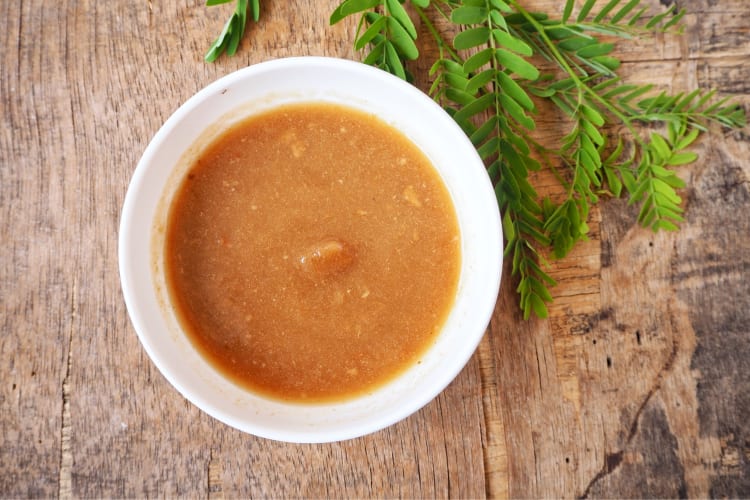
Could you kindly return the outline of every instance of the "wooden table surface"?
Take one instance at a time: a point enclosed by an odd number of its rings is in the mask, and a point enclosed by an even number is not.
[[[262,22],[243,41],[237,56],[208,64],[201,59],[232,7],[205,8],[200,0],[18,1],[0,2],[1,79],[0,186],[0,497],[52,496],[101,497],[497,497],[750,496],[750,137],[747,130],[726,133],[715,129],[696,146],[701,160],[679,171],[689,186],[684,190],[686,221],[679,232],[655,234],[636,225],[636,210],[620,200],[603,202],[591,215],[592,238],[550,269],[559,284],[549,320],[521,320],[513,281],[506,270],[494,317],[478,352],[451,386],[414,416],[375,434],[341,443],[320,445],[283,444],[246,435],[212,419],[179,396],[148,359],[129,321],[120,289],[117,262],[118,223],[124,195],[137,161],[153,134],[178,106],[204,85],[240,67],[271,58],[307,54],[352,58],[353,23],[328,27],[327,18],[337,1],[265,1]],[[686,36],[647,37],[621,47],[624,77],[653,82],[675,92],[699,86],[737,95],[747,109],[750,103],[750,3],[746,0],[680,0],[675,3],[688,9]],[[526,6],[548,10],[560,9],[557,0],[526,0]],[[559,133],[558,123],[540,116],[542,132]],[[648,0],[657,10],[670,0]]]

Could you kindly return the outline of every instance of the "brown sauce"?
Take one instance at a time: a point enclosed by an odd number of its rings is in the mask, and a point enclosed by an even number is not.
[[[231,128],[202,152],[177,191],[168,216],[165,249],[166,276],[170,297],[181,323],[194,345],[220,372],[246,389],[282,400],[308,402],[342,400],[374,390],[414,364],[435,339],[454,301],[460,270],[460,240],[455,211],[446,188],[427,158],[402,134],[376,118],[356,110],[332,104],[308,103],[285,106],[257,115]]]

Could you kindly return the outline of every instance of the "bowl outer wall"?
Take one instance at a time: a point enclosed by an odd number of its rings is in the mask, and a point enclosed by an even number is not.
[[[196,406],[228,425],[259,436],[289,442],[331,442],[361,436],[401,420],[429,402],[455,378],[475,351],[493,312],[500,281],[502,262],[502,231],[494,191],[475,148],[449,115],[418,89],[389,74],[360,63],[333,58],[303,57],[275,60],[251,66],[221,78],[194,95],[170,117],[152,139],[137,166],[123,206],[119,239],[119,261],[122,286],[127,308],[142,345],[167,380]],[[310,405],[286,404],[256,396],[232,384],[210,367],[180,331],[175,332],[175,318],[163,306],[163,290],[155,289],[152,264],[151,233],[163,194],[175,166],[210,125],[243,108],[246,114],[289,102],[312,101],[336,102],[368,111],[400,129],[428,155],[446,184],[456,207],[462,239],[462,268],[456,304],[435,346],[428,351],[420,364],[370,396],[338,404]]]

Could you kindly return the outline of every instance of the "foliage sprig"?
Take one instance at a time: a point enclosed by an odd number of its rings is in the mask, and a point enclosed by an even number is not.
[[[603,196],[628,196],[630,204],[640,204],[639,222],[654,230],[674,230],[683,219],[682,199],[676,192],[685,185],[673,168],[694,161],[698,155],[686,150],[712,122],[730,128],[746,126],[744,109],[726,99],[715,100],[715,92],[698,90],[673,95],[655,90],[654,85],[625,83],[616,75],[622,61],[614,55],[615,41],[662,32],[681,33],[684,10],[672,6],[652,16],[640,0],[586,0],[576,13],[576,1],[566,0],[560,17],[526,10],[517,0],[410,0],[412,11],[423,21],[440,52],[432,67],[430,95],[444,106],[474,143],[494,184],[504,228],[506,258],[510,258],[524,316],[546,317],[552,296],[549,289],[556,284],[547,271],[546,257],[562,258],[590,232],[587,222],[591,207]],[[396,30],[385,28],[397,22],[406,28],[405,9],[393,9],[398,0],[343,0],[330,19],[334,23],[353,13],[361,16],[354,49],[364,52],[366,62],[408,79],[407,61],[418,57],[415,32],[410,26],[408,39]],[[550,101],[567,119],[567,132],[560,144],[546,145],[533,138],[539,101]],[[544,166],[553,170],[565,195],[556,201],[540,196],[530,181],[530,173]],[[451,40],[444,39],[431,20],[442,15],[461,29]],[[609,137],[606,129],[620,125],[627,133]],[[387,60],[382,54],[389,43],[395,47]]]
[[[229,56],[233,56],[236,52],[247,25],[248,11],[254,22],[258,22],[260,14],[260,0],[235,0],[236,4],[234,12],[229,18],[220,34],[210,47],[204,58],[208,62],[213,62],[224,52]],[[213,6],[231,2],[233,0],[206,0],[206,6]]]
[[[415,60],[418,56],[418,50],[415,41],[417,37],[416,27],[402,4],[399,0],[350,0],[342,3],[334,11],[330,17],[330,23],[334,24],[351,15],[362,13],[357,29],[354,46],[355,50],[363,50],[369,46],[368,53],[363,62],[374,66],[396,75],[403,79],[411,81],[412,77],[406,70],[404,60]],[[411,0],[414,5],[421,8],[429,7],[429,0]]]

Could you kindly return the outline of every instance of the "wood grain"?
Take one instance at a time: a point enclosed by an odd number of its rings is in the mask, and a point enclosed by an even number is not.
[[[521,327],[507,320],[507,310],[514,298],[510,289],[503,287],[490,338],[499,338],[495,364],[500,369],[490,387],[499,386],[509,462],[509,492],[511,497],[597,496],[606,497],[747,496],[749,451],[746,424],[731,415],[746,412],[748,380],[748,339],[747,286],[747,233],[748,169],[747,138],[742,132],[726,137],[714,129],[715,135],[700,144],[701,161],[681,171],[691,187],[687,195],[688,221],[677,234],[654,234],[635,225],[637,210],[619,201],[609,201],[591,215],[592,240],[578,247],[567,259],[553,263],[552,275],[559,283],[549,321]],[[735,18],[745,5],[738,2],[688,2],[687,35],[683,38],[664,36],[635,42],[621,73],[633,81],[651,81],[674,93],[698,86],[740,94],[747,108],[747,78],[748,28]],[[683,280],[682,266],[691,266],[692,281]],[[554,124],[540,132],[548,137],[556,137]],[[724,410],[720,418],[712,411],[717,405]],[[718,314],[721,319],[716,323],[705,320]],[[700,211],[698,199],[711,207]]]
[[[603,203],[591,214],[591,239],[565,259],[552,263],[551,273],[559,281],[549,320],[522,321],[508,266],[492,322],[476,356],[448,389],[414,416],[373,435],[336,444],[294,445],[259,439],[224,426],[193,407],[170,386],[145,355],[130,324],[119,288],[116,244],[121,205],[137,160],[164,120],[194,92],[226,73],[262,60],[291,55],[326,55],[352,59],[353,23],[329,27],[326,19],[337,2],[263,1],[263,20],[245,37],[236,56],[206,65],[201,57],[232,7],[205,8],[200,1],[25,1],[0,3],[0,39],[6,48],[0,56],[0,357],[0,496],[5,497],[480,497],[750,497],[750,236],[750,136],[746,130],[728,134],[715,129],[697,145],[701,160],[679,171],[688,184],[684,194],[687,220],[679,232],[654,234],[636,225],[637,210],[619,199]],[[677,0],[688,12],[685,37],[662,35],[637,39],[617,48],[624,61],[622,76],[679,91],[699,86],[737,95],[750,108],[750,5],[744,0]],[[556,116],[541,115],[539,135],[554,139],[565,134]],[[554,12],[561,8],[556,0],[528,0],[529,8]],[[543,191],[556,195],[554,184],[542,172],[536,180]],[[437,50],[422,37],[420,49],[431,59]],[[411,69],[421,76],[430,63],[421,61]],[[424,90],[430,82],[422,75],[415,84]],[[674,2],[649,0],[654,9]]]

